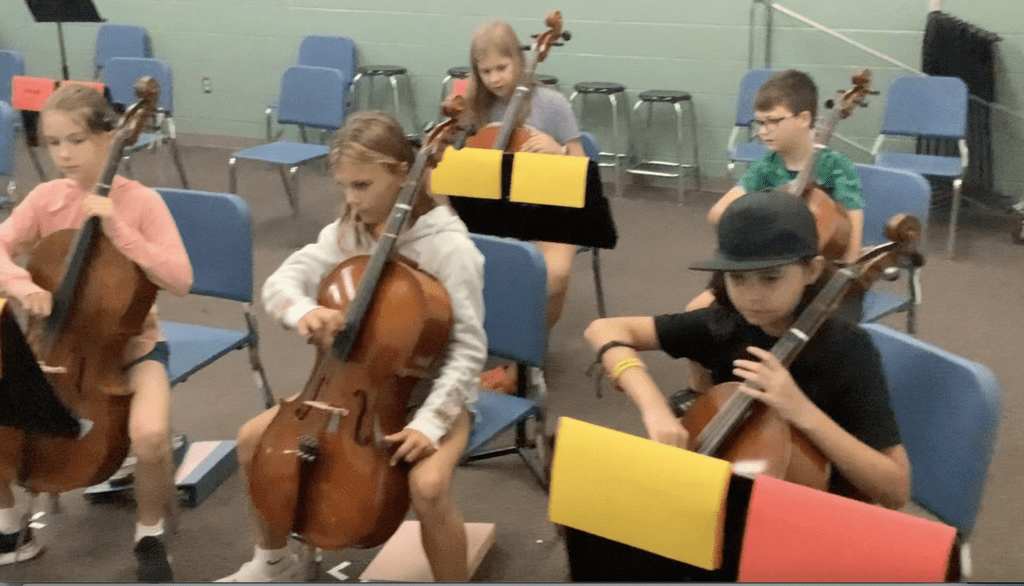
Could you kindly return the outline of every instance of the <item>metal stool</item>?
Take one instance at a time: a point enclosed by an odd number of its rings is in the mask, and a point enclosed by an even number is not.
[[[685,193],[683,177],[685,169],[692,169],[695,175],[695,182],[698,190],[701,190],[695,110],[691,94],[687,92],[668,90],[648,90],[639,94],[638,99],[633,108],[634,117],[643,103],[647,105],[646,125],[642,133],[642,141],[635,139],[631,141],[639,150],[636,164],[627,169],[627,173],[650,176],[678,178],[678,202],[682,202]],[[659,103],[672,104],[676,114],[676,141],[678,158],[676,162],[655,160],[648,158],[651,139],[651,130],[652,112],[654,105]],[[689,112],[691,132],[692,150],[690,163],[684,163],[683,113],[681,105],[685,101],[689,106]],[[677,172],[659,171],[650,167],[675,167]]]
[[[539,74],[534,74],[540,84],[545,86],[549,86],[556,90],[560,91],[559,86],[559,81],[557,77],[551,75]]]
[[[472,70],[471,67],[465,66],[461,66],[457,67],[448,68],[446,77],[442,80],[441,87],[441,102],[443,103],[447,97],[449,92],[449,82],[458,79],[467,79]]]
[[[614,167],[616,187],[616,193],[621,196],[621,181],[619,160],[626,154],[622,146],[622,136],[629,137],[629,125],[628,106],[625,101],[626,89],[624,85],[611,82],[579,82],[574,87],[574,91],[569,100],[572,107],[576,110],[576,97],[581,95],[578,113],[581,129],[584,129],[585,99],[586,95],[602,95],[607,96],[611,107],[612,121],[612,150],[605,152],[600,152],[600,157],[611,157],[614,161],[610,163],[598,163],[602,167]],[[619,100],[616,96],[621,96],[625,112],[624,121],[627,126],[625,135],[619,135]]]
[[[392,102],[395,117],[402,123],[402,116],[401,95],[398,81],[399,77],[404,78],[408,89],[408,103],[410,114],[410,122],[415,132],[410,136],[417,135],[420,128],[413,101],[411,82],[406,68],[394,65],[370,65],[358,67],[358,72],[352,80],[350,91],[350,99],[355,103],[359,81],[365,76],[369,81],[368,87],[365,96],[366,107],[361,109],[369,109],[373,98],[374,82],[379,76],[389,79],[392,90]]]

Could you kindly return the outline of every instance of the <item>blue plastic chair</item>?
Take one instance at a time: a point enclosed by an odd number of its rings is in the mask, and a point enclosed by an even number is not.
[[[357,69],[356,47],[354,41],[346,36],[309,35],[303,38],[299,51],[298,65],[338,69],[346,83],[347,92]],[[266,137],[268,142],[274,140],[273,131],[273,115],[278,106],[278,99],[275,98],[268,106],[266,112]],[[303,142],[306,142],[305,129],[300,126]],[[346,94],[346,103],[349,98]]]
[[[15,183],[16,167],[15,150],[16,117],[15,112],[11,106],[5,101],[0,100],[0,177],[6,177],[8,182],[4,196],[0,196],[0,209],[13,207],[16,197],[16,187]]]
[[[592,268],[598,315],[602,318],[607,317],[601,274],[599,251],[601,249],[594,247],[578,247],[577,253],[588,251],[592,252]],[[594,135],[588,132],[581,132],[580,142],[587,157],[596,164],[600,164],[600,149],[598,144]]]
[[[173,71],[169,61],[151,58],[136,58],[116,57],[108,60],[103,72],[104,84],[108,87],[112,101],[128,107],[139,100],[134,91],[134,87],[138,79],[145,76],[155,79],[159,87],[158,112],[150,129],[139,136],[135,144],[125,149],[122,161],[131,177],[130,156],[146,148],[153,148],[160,144],[168,144],[183,188],[189,189],[188,181],[176,142],[176,133],[173,117]]]
[[[12,50],[0,50],[0,101],[12,104],[12,78],[15,76],[21,76],[25,74],[25,66],[23,57],[20,52]]]
[[[130,57],[147,58],[152,57],[150,39],[147,31],[144,27],[137,25],[104,23],[100,25],[97,33],[94,63],[95,68],[94,77],[99,78],[102,70],[107,64],[110,59],[117,57]]]
[[[294,124],[333,131],[339,129],[346,117],[346,106],[347,84],[339,70],[331,68],[304,66],[291,66],[282,75],[278,119],[280,124]],[[329,149],[326,145],[301,143],[283,140],[234,152],[229,160],[229,184],[231,193],[237,193],[236,163],[239,158],[277,164],[285,190],[294,214],[298,215],[298,166],[327,157]]]
[[[927,226],[931,195],[931,185],[921,175],[907,171],[862,164],[855,164],[861,183],[861,192],[866,202],[864,210],[863,244],[867,246],[883,244],[889,241],[884,234],[884,227],[892,217],[898,214],[909,214],[919,218],[923,227]],[[908,333],[916,335],[916,311],[920,298],[919,267],[910,264],[900,268],[905,269],[908,292],[905,296],[896,292],[882,289],[877,285],[865,294],[861,323],[875,322],[892,314],[903,312],[907,314],[906,328]]]
[[[751,163],[761,159],[768,151],[767,147],[759,140],[748,140],[752,123],[755,117],[754,106],[754,99],[759,88],[776,72],[770,69],[756,68],[747,71],[741,80],[737,100],[736,114],[733,128],[727,145],[728,157],[728,171],[731,176],[737,162]],[[742,134],[744,142],[740,142]]]
[[[526,462],[543,487],[548,487],[547,436],[545,429],[545,388],[533,376],[543,364],[547,354],[547,318],[546,264],[538,250],[531,244],[516,240],[473,234],[473,242],[485,257],[484,276],[485,331],[487,335],[489,355],[515,362],[518,370],[517,397],[480,389],[475,421],[463,459],[467,462],[518,453]],[[486,444],[514,425],[515,429],[515,443],[509,447],[485,451]],[[530,437],[525,423],[532,418],[536,424],[536,432]]]
[[[194,323],[162,321],[161,328],[170,346],[169,378],[172,386],[184,381],[198,371],[234,350],[247,349],[252,372],[262,394],[264,408],[272,407],[273,399],[259,355],[259,338],[256,320],[252,307],[253,293],[253,265],[252,220],[248,204],[241,198],[232,194],[157,187],[176,223],[192,265],[194,280],[189,294],[240,302],[246,327],[240,330],[210,327]]]
[[[962,178],[968,163],[968,154],[965,136],[967,123],[968,93],[966,84],[957,77],[935,77],[909,75],[896,78],[889,87],[885,103],[880,133],[871,151],[878,166],[907,170],[927,176],[952,179],[952,199],[947,246],[947,255],[953,257],[956,228],[960,205]],[[957,139],[960,156],[945,156],[900,152],[880,151],[885,138],[890,135],[937,139]]]
[[[912,477],[911,496],[913,501],[942,521],[956,528],[961,542],[961,566],[966,569],[970,567],[969,539],[977,518],[991,460],[1002,406],[1002,393],[998,381],[988,368],[913,337],[878,324],[865,325],[881,355],[900,432],[910,460]]]

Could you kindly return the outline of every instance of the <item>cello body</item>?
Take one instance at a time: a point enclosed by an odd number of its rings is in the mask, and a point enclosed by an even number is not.
[[[742,426],[724,445],[715,456],[734,463],[751,461],[764,463],[764,474],[820,490],[827,491],[831,474],[831,464],[803,435],[759,402]],[[693,450],[697,447],[695,443],[700,433],[738,390],[740,383],[730,382],[717,385],[699,395],[680,420],[691,436],[688,449]]]
[[[43,330],[43,320],[32,319],[26,336],[35,356],[47,366],[65,370],[46,375],[62,403],[79,418],[91,421],[91,428],[80,438],[54,437],[28,433],[12,428],[0,427],[0,480],[16,481],[31,492],[59,493],[103,482],[119,469],[129,449],[128,418],[131,396],[122,367],[122,358],[129,340],[140,333],[157,293],[157,286],[148,279],[140,268],[122,254],[103,234],[98,233],[91,244],[90,269],[79,283],[74,304],[62,333],[50,342]],[[62,268],[77,231],[71,229],[55,232],[42,239],[31,252],[27,268],[34,282],[49,291],[54,292],[62,280]]]
[[[379,545],[391,536],[405,517],[410,504],[406,464],[388,465],[395,448],[382,437],[399,431],[406,425],[406,406],[414,386],[427,375],[431,365],[446,348],[453,317],[447,292],[441,282],[403,262],[393,259],[385,265],[374,296],[347,360],[339,360],[331,347],[318,347],[314,370],[303,391],[294,398],[280,402],[280,408],[258,443],[248,478],[253,503],[270,527],[279,533],[298,532],[308,545],[328,550]],[[317,302],[325,307],[346,311],[371,257],[359,256],[344,261],[321,281]]]
[[[493,123],[486,126],[473,135],[467,138],[465,146],[470,148],[491,149],[496,148],[496,141],[501,130],[502,123]],[[531,137],[532,131],[526,127],[522,126],[518,126],[513,129],[507,146],[503,149],[507,152],[519,152],[522,148],[523,144]]]
[[[826,259],[831,261],[843,258],[848,250],[851,233],[851,225],[846,209],[840,204],[834,200],[820,187],[815,184],[806,189],[802,196],[815,217],[818,236],[819,250]]]

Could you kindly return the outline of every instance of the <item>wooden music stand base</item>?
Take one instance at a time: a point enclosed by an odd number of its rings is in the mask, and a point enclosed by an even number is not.
[[[360,576],[360,581],[417,582],[434,582],[433,576],[421,542],[419,521],[404,521],[396,532],[384,545],[382,549]],[[466,523],[469,574],[471,578],[494,543],[495,537],[495,525],[491,523]]]

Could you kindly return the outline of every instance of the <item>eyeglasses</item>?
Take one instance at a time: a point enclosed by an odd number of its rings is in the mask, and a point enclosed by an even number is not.
[[[775,118],[759,119],[754,119],[750,124],[755,132],[762,130],[769,131],[776,129],[781,122],[787,119],[795,117],[795,114],[787,116]]]

